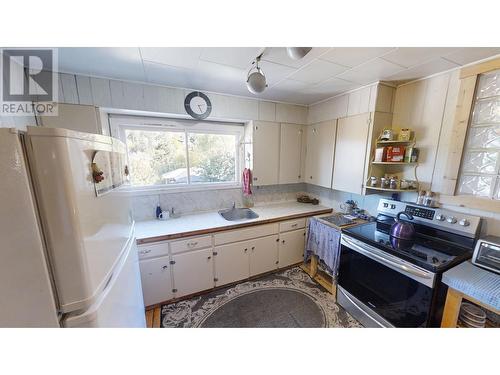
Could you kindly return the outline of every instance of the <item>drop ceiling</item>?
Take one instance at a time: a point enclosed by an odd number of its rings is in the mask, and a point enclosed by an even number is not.
[[[307,105],[323,100],[336,95],[380,80],[400,82],[416,79],[458,67],[479,60],[500,54],[500,48],[484,47],[465,48],[447,47],[344,47],[338,48],[316,47],[300,61],[292,60],[287,56],[285,48],[241,47],[203,47],[197,48],[164,47],[160,48],[59,48],[59,71],[63,72],[173,86]],[[245,80],[252,61],[264,49],[261,66],[266,75],[269,87],[260,95],[253,95],[247,91]]]

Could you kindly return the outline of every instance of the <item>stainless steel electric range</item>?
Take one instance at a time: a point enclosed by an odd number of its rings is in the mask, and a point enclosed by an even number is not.
[[[437,208],[431,208],[393,200],[381,199],[379,203],[377,221],[343,230],[341,238],[341,253],[338,280],[337,301],[366,327],[439,327],[447,289],[441,281],[441,276],[444,271],[470,258],[479,234],[481,223],[480,217],[450,211]],[[417,234],[413,240],[400,240],[389,235],[391,226],[394,222],[396,214],[401,211],[408,212],[414,217],[413,221]]]

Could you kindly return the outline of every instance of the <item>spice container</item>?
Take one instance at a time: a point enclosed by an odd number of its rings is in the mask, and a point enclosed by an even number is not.
[[[369,181],[369,185],[372,187],[376,187],[378,183],[378,178],[374,176],[371,176]]]
[[[414,147],[411,147],[406,149],[404,158],[404,162],[409,163],[414,163],[418,161],[419,149]]]
[[[434,194],[432,191],[428,191],[425,195],[423,201],[423,205],[430,207],[432,207],[434,204]]]
[[[398,189],[398,179],[396,178],[391,178],[389,183],[390,189]]]
[[[416,202],[416,204],[421,205],[425,204],[424,203],[424,199],[425,199],[426,192],[422,190],[423,191],[419,191]]]
[[[410,141],[411,137],[411,129],[405,128],[406,129],[401,129],[399,134],[398,136],[398,140],[401,141]]]
[[[380,179],[381,183],[381,187],[384,188],[389,188],[389,183],[390,185],[389,179],[384,177],[381,177]]]
[[[405,190],[406,190],[410,188],[410,181],[406,180],[407,179],[402,179],[400,182],[400,189]]]

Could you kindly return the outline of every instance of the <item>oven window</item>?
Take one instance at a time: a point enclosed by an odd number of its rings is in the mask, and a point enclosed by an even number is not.
[[[397,327],[423,327],[427,325],[432,299],[432,289],[394,270],[342,245],[339,272],[339,285],[391,323]]]

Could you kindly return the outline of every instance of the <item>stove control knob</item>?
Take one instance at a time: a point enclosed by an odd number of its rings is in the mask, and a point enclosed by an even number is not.
[[[470,223],[467,219],[463,219],[459,221],[459,223],[460,225],[465,227],[470,225]]]
[[[451,216],[446,219],[448,223],[453,224],[457,223],[457,219],[455,217]]]
[[[447,218],[443,215],[441,214],[437,214],[439,215],[436,215],[435,219],[439,221],[443,221]]]
[[[390,206],[391,209],[396,209],[396,205],[395,204],[391,204],[391,208]]]
[[[387,203],[383,203],[383,207],[386,208],[388,208],[389,204]]]

